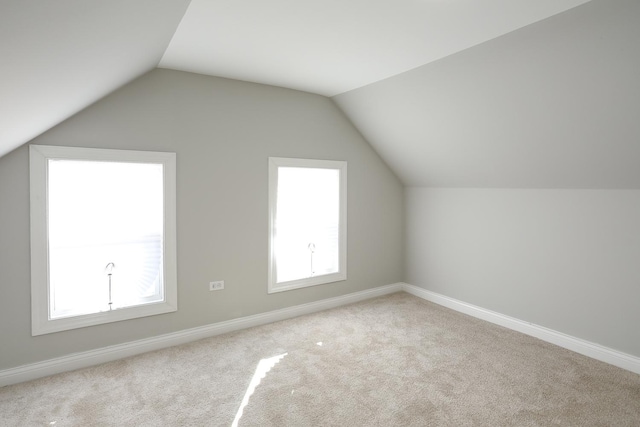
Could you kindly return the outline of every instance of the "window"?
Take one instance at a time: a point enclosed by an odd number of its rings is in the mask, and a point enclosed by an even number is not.
[[[342,161],[307,160],[301,159],[269,158],[269,266],[268,289],[270,293],[333,282],[346,280],[347,190],[347,163]]]
[[[175,153],[166,153],[31,145],[30,149],[31,217],[32,334],[36,335],[163,313],[177,310],[175,199]]]

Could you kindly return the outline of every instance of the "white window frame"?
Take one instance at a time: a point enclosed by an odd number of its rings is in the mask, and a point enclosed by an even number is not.
[[[176,153],[53,146],[30,145],[31,258],[32,336],[136,318],[177,311],[177,269],[176,244]],[[164,220],[163,275],[164,297],[163,301],[96,313],[53,319],[49,316],[49,279],[47,199],[47,183],[49,159],[125,162],[162,164],[164,173]]]
[[[347,161],[341,161],[291,158],[269,157],[269,218],[268,241],[269,255],[268,264],[268,294],[273,293],[347,280]],[[277,283],[277,272],[275,254],[275,229],[277,210],[278,167],[319,168],[339,170],[339,202],[340,206],[339,221],[339,267],[338,272],[285,282]]]

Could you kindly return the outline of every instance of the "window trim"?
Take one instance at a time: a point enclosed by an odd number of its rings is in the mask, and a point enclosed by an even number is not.
[[[177,268],[176,245],[176,153],[56,146],[30,145],[30,204],[31,258],[31,296],[32,336],[137,318],[177,311]],[[47,211],[48,159],[81,160],[163,164],[164,208],[163,284],[164,288],[164,300],[154,303],[122,308],[116,310],[54,319],[50,319],[49,308],[49,281]]]
[[[347,161],[269,157],[269,173],[268,196],[269,200],[268,241],[268,294],[347,280]],[[274,228],[277,214],[276,209],[277,202],[278,172],[279,167],[321,168],[339,170],[339,202],[340,206],[339,221],[339,268],[337,273],[322,275],[285,282],[277,283],[276,270]]]

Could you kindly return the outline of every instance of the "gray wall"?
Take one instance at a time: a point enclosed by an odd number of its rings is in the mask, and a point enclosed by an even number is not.
[[[636,0],[595,0],[440,60],[333,98],[407,186],[406,272],[405,281],[460,300],[639,356],[640,294],[640,94],[640,3]]]
[[[441,189],[407,188],[405,193],[407,206],[407,238],[406,281],[410,283],[450,297],[640,357],[640,341],[638,333],[640,322],[640,220],[640,190],[472,189]]]
[[[28,148],[24,146],[0,158],[0,370],[55,357],[337,296],[401,281],[403,265],[403,188],[398,180],[330,99],[302,92],[169,70],[154,70],[32,141],[39,144],[177,152],[178,312],[34,337],[30,333],[29,205]],[[267,160],[269,156],[348,160],[348,281],[267,295]],[[225,291],[209,292],[207,283],[212,280],[225,280]]]

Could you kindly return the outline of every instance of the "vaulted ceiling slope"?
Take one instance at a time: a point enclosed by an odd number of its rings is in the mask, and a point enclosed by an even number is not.
[[[0,156],[28,141],[130,81],[156,67],[188,6],[188,0],[3,0],[0,3]]]
[[[160,63],[160,67],[213,75],[291,88],[331,96],[369,84],[425,64],[491,39],[588,1],[581,0],[313,0],[193,0]]]
[[[632,189],[640,189],[640,2],[636,0],[595,0],[570,10],[467,50],[377,83],[338,96],[333,98],[407,186]]]
[[[292,88],[330,96],[372,83],[457,52],[584,3],[589,0],[322,0],[242,0],[1,0],[0,8],[0,156],[28,141],[128,82],[158,66]]]

